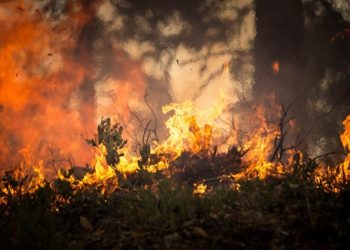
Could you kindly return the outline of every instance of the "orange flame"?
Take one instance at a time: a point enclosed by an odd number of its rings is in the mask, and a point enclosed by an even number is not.
[[[62,165],[64,160],[69,165],[66,159],[73,155],[77,164],[82,165],[89,161],[93,155],[93,151],[85,143],[82,134],[91,134],[95,129],[96,116],[104,115],[110,111],[105,107],[97,107],[95,88],[93,80],[96,73],[92,52],[88,49],[87,42],[88,38],[84,36],[84,28],[88,26],[98,7],[99,1],[68,1],[64,16],[55,19],[41,12],[36,3],[32,1],[7,1],[0,4],[0,32],[3,36],[0,45],[0,142],[1,152],[0,159],[1,169],[16,165],[23,160],[34,165],[39,158],[45,166],[51,165],[53,158]],[[132,94],[136,93],[143,97],[145,86],[139,63],[132,62],[116,49],[113,49],[114,60],[119,68],[118,76],[111,75],[111,79],[117,82],[118,88],[118,105],[113,105],[122,114],[127,116],[127,102]],[[46,171],[54,171],[47,167]]]
[[[16,152],[33,156],[43,159],[48,155],[47,145],[64,150],[63,154],[76,154],[82,159],[88,159],[91,154],[81,138],[80,133],[94,127],[93,123],[87,123],[85,117],[94,114],[81,112],[90,110],[79,101],[79,89],[85,78],[91,74],[88,68],[81,66],[76,59],[71,56],[76,48],[77,35],[87,18],[84,10],[73,12],[69,27],[65,20],[53,23],[43,14],[38,11],[33,14],[35,6],[27,1],[9,1],[1,4],[3,10],[0,14],[0,30],[1,34],[5,34],[0,45],[0,55],[2,59],[0,63],[0,104],[1,128],[0,137],[2,152],[0,159],[0,163],[9,163],[16,160]]]
[[[280,70],[280,63],[277,61],[273,61],[271,65],[273,73],[276,74],[278,74]]]
[[[79,157],[82,162],[87,162],[93,154],[82,139],[80,133],[94,130],[96,113],[106,115],[112,112],[110,108],[95,107],[95,103],[84,102],[81,91],[87,80],[92,78],[95,73],[92,60],[88,50],[83,46],[77,46],[84,26],[90,21],[96,6],[86,6],[81,1],[71,2],[68,6],[69,24],[66,18],[53,21],[40,12],[34,13],[34,4],[27,1],[8,1],[0,4],[4,9],[0,12],[0,31],[3,36],[0,45],[0,146],[2,151],[0,163],[11,164],[18,160],[17,153],[24,159],[14,174],[18,179],[23,178],[23,169],[34,172],[34,176],[20,192],[30,192],[43,185],[47,170],[48,146],[61,149],[56,154],[63,155],[72,154]],[[175,112],[165,123],[170,135],[164,141],[152,145],[151,154],[166,155],[158,162],[147,167],[149,171],[167,168],[170,162],[186,151],[195,154],[207,154],[213,145],[214,137],[219,137],[228,132],[214,125],[225,110],[224,100],[209,110],[199,112],[190,101],[180,104],[173,103],[163,107],[163,113]],[[275,143],[281,136],[276,122],[269,122],[270,113],[280,115],[280,106],[272,104],[272,108],[268,110],[262,106],[255,109],[255,113],[249,118],[249,132],[240,139],[242,149],[247,151],[242,160],[248,166],[243,171],[232,176],[236,179],[258,178],[263,179],[272,174],[279,174],[285,171],[280,163],[272,162],[269,158],[273,152]],[[131,153],[128,148],[123,149],[125,154],[116,166],[109,166],[105,160],[106,150],[105,145],[99,145],[91,164],[94,169],[93,173],[86,173],[79,182],[72,175],[68,180],[79,187],[100,182],[111,183],[113,189],[118,187],[118,179],[117,172],[124,175],[135,172],[139,169],[137,156]],[[111,85],[116,88],[115,108],[127,118],[130,114],[127,110],[129,97],[136,93],[137,97],[142,97],[145,91],[144,77],[138,62],[130,62],[121,51],[114,51],[116,63],[123,64],[125,68],[108,79]],[[336,177],[337,182],[349,179],[350,172],[349,168],[350,156],[349,151],[344,162],[338,166],[342,171],[332,170],[328,167],[317,169],[315,179],[320,182],[331,175]],[[345,150],[350,151],[350,114],[343,122],[345,130],[340,137]],[[234,128],[230,133],[228,141],[232,144],[238,144],[238,129]],[[195,185],[195,193],[202,194],[206,192],[206,185]],[[278,74],[280,70],[280,62],[274,61],[271,66],[274,74]],[[229,63],[224,63],[223,74],[229,74]],[[58,174],[61,179],[67,179],[60,171]],[[73,56],[78,50],[81,57]],[[31,169],[27,169],[27,166],[35,166]],[[296,125],[291,120],[291,127]]]
[[[350,175],[350,171],[349,167],[350,161],[350,116],[349,114],[343,122],[344,127],[345,129],[343,133],[341,134],[340,138],[343,145],[343,146],[347,152],[347,155],[342,165],[341,166],[344,172],[345,178],[348,179],[349,179]]]

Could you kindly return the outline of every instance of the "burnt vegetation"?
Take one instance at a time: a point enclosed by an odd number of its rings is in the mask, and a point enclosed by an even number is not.
[[[0,238],[3,247],[14,249],[45,249],[49,247],[56,249],[103,249],[107,248],[120,249],[178,249],[267,248],[341,248],[350,243],[350,213],[350,181],[345,178],[336,184],[332,178],[327,179],[328,183],[317,184],[313,178],[318,164],[315,159],[304,159],[299,152],[295,154],[286,172],[277,178],[272,175],[264,180],[256,179],[234,180],[231,175],[245,168],[242,158],[246,152],[232,146],[226,154],[217,154],[215,146],[212,150],[195,154],[184,152],[170,164],[169,169],[152,172],[145,170],[148,162],[157,158],[151,153],[148,145],[139,150],[139,171],[127,176],[117,173],[118,179],[117,189],[109,189],[116,186],[113,180],[81,186],[74,185],[78,180],[75,167],[62,172],[63,176],[36,184],[32,192],[27,189],[32,182],[30,176],[21,174],[19,169],[6,172],[1,179],[2,190],[0,194]],[[105,161],[114,160],[108,164],[118,163],[121,154],[117,153],[126,143],[122,137],[122,128],[118,125],[112,125],[109,118],[101,120],[96,137],[86,141],[93,147],[102,144],[106,147]],[[205,183],[208,187],[205,194],[193,193],[193,183],[199,185]],[[93,168],[85,167],[83,175],[94,172]],[[336,171],[345,171],[340,166]],[[72,176],[76,181],[69,181]],[[336,187],[338,191],[332,192]]]

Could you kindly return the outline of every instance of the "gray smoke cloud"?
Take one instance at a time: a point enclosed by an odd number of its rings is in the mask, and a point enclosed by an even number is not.
[[[129,1],[105,1],[98,7],[97,16],[104,28],[103,36],[96,47],[103,46],[103,39],[108,39],[114,49],[122,51],[127,59],[138,64],[145,78],[145,93],[148,97],[150,105],[154,110],[160,131],[163,123],[166,118],[161,111],[162,106],[171,102],[179,102],[192,101],[198,109],[205,109],[211,107],[220,100],[220,93],[225,93],[228,106],[237,103],[242,97],[243,84],[246,98],[250,98],[253,85],[253,75],[254,69],[252,52],[254,39],[256,34],[255,23],[255,14],[252,0],[242,0],[238,1],[198,1],[197,5],[189,6],[190,10],[186,10],[186,3],[180,1],[179,5],[170,6],[163,16],[163,5],[155,6],[135,6]],[[96,84],[98,111],[98,117],[105,116],[115,116],[121,119],[117,109],[107,108],[118,104],[119,94],[126,90],[122,86],[132,86],[136,84],[130,79],[120,80],[117,75],[102,77]],[[131,120],[135,121],[134,115],[143,121],[153,119],[151,109],[138,94],[128,92],[128,107],[132,111]],[[110,55],[99,54],[95,57],[105,57]],[[197,19],[191,17],[192,13],[198,15]],[[101,63],[101,67],[112,67]]]

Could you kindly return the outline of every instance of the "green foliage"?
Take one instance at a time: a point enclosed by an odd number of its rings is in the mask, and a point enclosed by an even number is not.
[[[141,158],[142,159],[138,160],[138,165],[140,169],[145,169],[148,165],[149,167],[151,152],[151,148],[149,144],[145,144],[139,149],[139,153]]]
[[[86,142],[94,147],[98,147],[98,145],[103,144],[106,148],[107,153],[105,157],[106,157],[106,161],[109,165],[113,166],[119,163],[119,159],[123,154],[117,151],[124,147],[127,141],[122,138],[123,127],[118,124],[111,125],[111,121],[110,118],[103,118],[97,128],[98,132],[94,139],[86,139]]]

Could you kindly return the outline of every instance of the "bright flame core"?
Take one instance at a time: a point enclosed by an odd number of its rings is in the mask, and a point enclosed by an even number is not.
[[[175,112],[167,121],[166,125],[169,131],[169,136],[161,143],[155,143],[151,145],[151,154],[161,156],[157,162],[151,163],[145,169],[151,172],[168,168],[172,161],[176,160],[184,152],[186,152],[203,157],[209,157],[215,147],[213,136],[220,134],[214,126],[216,120],[224,111],[224,106],[221,102],[210,110],[203,112],[195,110],[192,103],[188,102],[181,104],[171,104],[164,107],[163,112]],[[242,139],[243,145],[238,148],[246,152],[242,158],[245,168],[237,174],[231,175],[234,180],[255,178],[264,179],[268,176],[280,176],[286,173],[286,170],[281,162],[275,161],[271,161],[269,158],[273,152],[276,140],[280,139],[281,134],[276,123],[268,122],[266,118],[267,114],[265,109],[257,108],[254,118],[256,125],[251,128],[250,132]],[[73,176],[67,178],[59,170],[58,177],[61,179],[69,180],[71,184],[79,188],[88,185],[102,184],[102,192],[114,190],[118,187],[118,181],[121,176],[127,179],[127,175],[134,173],[140,170],[139,159],[138,155],[133,155],[127,147],[122,149],[124,156],[121,157],[119,163],[114,166],[110,166],[106,161],[106,157],[107,151],[105,145],[101,144],[97,147],[94,158],[91,163],[93,171],[85,173],[82,179],[78,180]],[[330,190],[336,192],[340,190],[335,186],[349,179],[350,145],[350,114],[343,122],[345,130],[340,136],[342,144],[348,152],[344,162],[335,168],[327,167],[320,164],[315,171],[314,180]],[[44,178],[45,179],[43,163],[41,162],[33,168],[34,176],[27,187],[23,187],[22,192],[32,192],[39,186],[45,185]],[[302,154],[290,151],[289,156],[288,164],[297,164],[302,165]],[[204,183],[194,185],[194,194],[205,194],[207,185]],[[232,138],[237,139],[237,132],[234,128],[231,132]],[[277,113],[281,110],[277,105],[272,112]],[[333,187],[329,188],[329,179],[334,180]],[[20,170],[15,173],[20,176]],[[4,193],[10,191],[3,189]],[[24,164],[20,169],[25,169]]]

